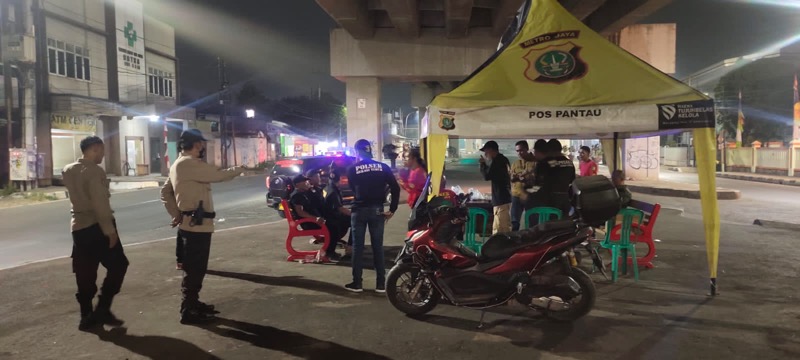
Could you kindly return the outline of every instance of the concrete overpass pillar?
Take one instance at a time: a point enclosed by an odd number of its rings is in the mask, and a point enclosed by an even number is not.
[[[380,101],[381,83],[377,77],[348,77],[346,81],[347,134],[347,142],[348,146],[352,146],[359,139],[366,139],[373,142],[373,153],[376,159],[382,158],[381,152],[382,142],[381,115]]]

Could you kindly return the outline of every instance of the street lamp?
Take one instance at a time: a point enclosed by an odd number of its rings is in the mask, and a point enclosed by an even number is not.
[[[159,120],[159,116],[157,115],[151,115],[149,116],[148,117],[150,122],[158,122]]]
[[[255,110],[253,109],[247,109],[245,110],[246,116],[246,118],[254,118],[255,116]]]

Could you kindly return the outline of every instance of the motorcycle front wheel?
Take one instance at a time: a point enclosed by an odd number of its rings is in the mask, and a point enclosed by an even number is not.
[[[423,275],[421,269],[416,265],[408,263],[395,265],[388,274],[386,284],[387,295],[391,303],[395,308],[408,315],[415,316],[426,314],[436,307],[440,298],[440,294],[427,277]]]
[[[596,289],[592,280],[583,270],[573,267],[568,275],[577,283],[580,288],[580,294],[569,301],[570,306],[567,310],[547,312],[546,315],[550,319],[561,322],[572,322],[588,314],[594,306],[596,299]]]

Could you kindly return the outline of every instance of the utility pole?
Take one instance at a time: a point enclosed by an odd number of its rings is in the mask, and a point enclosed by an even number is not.
[[[222,106],[222,111],[220,115],[220,123],[219,125],[221,137],[221,141],[220,150],[222,166],[224,168],[228,168],[227,147],[227,136],[226,132],[227,128],[226,124],[227,102],[226,104],[227,96],[226,97],[227,89],[227,84],[225,64],[224,60],[219,57],[217,59],[218,65],[220,88],[218,95],[219,101]]]
[[[12,146],[12,129],[13,95],[11,57],[7,55],[6,42],[11,31],[8,20],[9,10],[9,2],[4,1],[0,10],[0,39],[0,61],[3,61],[3,72],[4,84],[5,102],[7,125],[7,134],[6,145],[1,151],[6,154],[4,167],[7,171],[8,180],[7,187],[12,187],[10,159],[10,149]]]

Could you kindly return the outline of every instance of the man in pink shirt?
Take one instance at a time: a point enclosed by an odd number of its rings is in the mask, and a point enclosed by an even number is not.
[[[580,176],[592,176],[598,174],[598,166],[591,157],[591,149],[587,146],[582,146],[579,153],[580,161],[579,167],[580,169]]]

